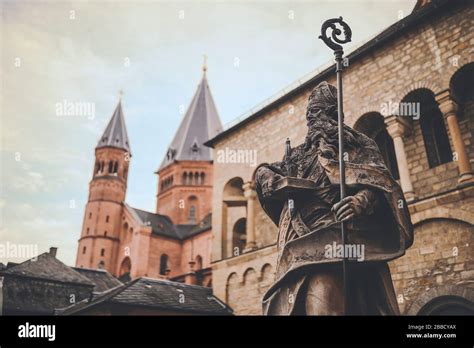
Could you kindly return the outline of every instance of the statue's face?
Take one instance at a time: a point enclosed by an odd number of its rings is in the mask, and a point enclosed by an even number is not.
[[[318,86],[314,88],[309,98],[306,117],[307,117],[307,123],[308,127],[312,126],[318,118],[324,118],[324,116],[328,116],[332,119],[337,121],[337,89],[331,85],[326,82],[321,82]]]

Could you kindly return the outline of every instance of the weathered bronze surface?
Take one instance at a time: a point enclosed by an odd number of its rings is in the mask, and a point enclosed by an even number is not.
[[[257,193],[262,207],[279,229],[277,242],[278,256],[275,282],[263,297],[263,313],[269,315],[331,315],[350,314],[389,315],[398,314],[398,308],[387,262],[402,255],[413,242],[413,231],[406,203],[398,183],[392,178],[374,141],[363,134],[344,125],[345,159],[347,195],[341,202],[339,186],[340,181],[338,160],[337,91],[335,87],[324,82],[314,89],[310,96],[306,115],[308,130],[305,142],[286,153],[282,162],[262,165],[256,171]],[[358,250],[357,255],[342,254],[327,252],[341,245],[341,221],[345,222],[347,233],[347,246],[353,252]],[[348,264],[347,308],[344,309],[344,297],[342,277],[342,256],[346,256]],[[294,206],[291,214],[288,206],[291,202]]]

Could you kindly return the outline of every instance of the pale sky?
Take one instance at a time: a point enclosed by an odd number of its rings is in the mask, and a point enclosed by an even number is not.
[[[35,244],[41,253],[53,246],[59,247],[58,258],[73,266],[94,162],[94,149],[117,103],[119,90],[124,90],[123,107],[132,153],[126,203],[141,209],[154,211],[157,186],[156,171],[188,105],[200,80],[203,53],[208,56],[208,81],[223,124],[228,123],[293,82],[332,59],[332,53],[318,38],[320,27],[324,20],[342,15],[353,29],[353,48],[372,37],[410,12],[415,4],[414,0],[292,1],[16,1],[1,1],[1,57],[0,116],[1,142],[0,243]],[[95,107],[95,115],[57,115],[57,104],[86,102]],[[0,262],[25,260],[0,256]]]

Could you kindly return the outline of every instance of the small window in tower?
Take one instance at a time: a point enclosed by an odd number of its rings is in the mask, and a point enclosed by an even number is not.
[[[114,165],[114,169],[113,171],[116,176],[118,172],[118,161],[115,161]]]
[[[105,266],[105,264],[103,260],[101,260],[98,265],[98,269],[103,269]]]
[[[104,256],[105,254],[105,249],[101,249],[101,254],[99,255]]]
[[[109,221],[109,215],[107,215],[106,218],[106,223],[110,222]]]
[[[159,271],[160,275],[166,275],[168,271],[168,257],[166,254],[162,254],[160,258],[160,267]]]
[[[198,172],[197,171],[194,175],[194,183],[195,185],[199,185],[199,183],[200,177]]]
[[[89,215],[89,219],[93,218],[92,217],[92,213],[90,211]]]
[[[86,234],[88,235],[90,231],[90,230],[89,226],[86,230]]]
[[[104,233],[105,238],[106,237],[107,237],[108,232],[106,230]]]
[[[191,223],[195,223],[196,219],[196,207],[195,205],[191,205],[189,209],[188,218],[188,222]]]
[[[86,252],[86,248],[85,245],[83,248],[83,252],[81,253],[85,254]]]
[[[114,173],[113,172],[113,161],[109,161],[108,172],[110,174]]]

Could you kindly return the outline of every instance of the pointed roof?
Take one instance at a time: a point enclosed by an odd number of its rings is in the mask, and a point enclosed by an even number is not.
[[[203,77],[179,127],[174,137],[160,166],[159,170],[176,161],[190,160],[195,161],[212,161],[212,156],[211,149],[202,144],[212,138],[221,131],[222,125],[207,81],[206,74],[207,67],[203,67]]]
[[[100,139],[98,144],[96,148],[110,147],[114,147],[125,150],[130,153],[130,147],[123,113],[120,99],[116,108],[103,134]]]

